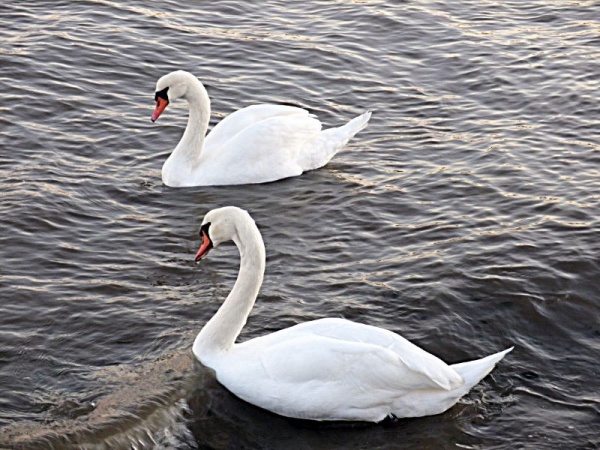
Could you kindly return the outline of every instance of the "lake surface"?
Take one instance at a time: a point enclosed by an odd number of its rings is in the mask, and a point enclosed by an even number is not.
[[[326,0],[243,2],[43,1],[4,2],[0,15],[0,446],[18,448],[411,449],[600,448],[600,222],[600,18],[597,1],[432,1]],[[268,249],[265,283],[241,339],[247,339],[304,321],[329,316],[344,317],[395,331],[450,363],[478,358],[514,345],[515,349],[467,396],[445,414],[384,425],[320,425],[283,419],[237,400],[190,356],[193,337],[226,297],[237,275],[238,255],[233,246],[220,247],[198,266],[192,261],[199,244],[197,231],[206,211],[225,204],[247,208],[258,224]],[[156,79],[174,69],[187,69],[205,82],[213,103],[211,126],[234,110],[255,103],[289,103],[307,108],[331,128],[369,109],[372,120],[324,169],[266,185],[176,189],[162,186],[160,168],[184,131],[187,109],[183,102],[172,103],[157,123],[150,123]]]

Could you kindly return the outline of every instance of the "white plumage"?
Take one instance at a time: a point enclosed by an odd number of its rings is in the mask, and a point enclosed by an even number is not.
[[[162,181],[169,186],[201,186],[263,183],[299,175],[305,171],[316,169],[323,166],[359,131],[366,126],[371,115],[368,111],[340,127],[321,131],[321,122],[302,108],[290,106],[270,104],[253,105],[234,112],[219,122],[210,133],[206,135],[210,117],[210,102],[207,91],[197,78],[185,71],[176,71],[159,78],[156,88],[157,105],[152,117],[153,121],[157,119],[170,101],[183,97],[189,103],[189,115],[187,127],[180,141],[162,167]]]
[[[248,402],[284,416],[317,420],[345,420],[378,422],[391,415],[398,417],[414,417],[437,414],[447,410],[493,369],[494,365],[513,348],[480,359],[450,366],[391,331],[342,319],[328,318],[304,323],[238,344],[235,341],[246,321],[262,283],[265,265],[265,248],[257,227],[247,212],[235,207],[226,207],[211,211],[205,216],[201,230],[202,243],[195,260],[200,260],[214,247],[225,241],[233,240],[240,250],[240,271],[233,289],[219,310],[198,334],[193,347],[194,354],[203,364],[215,370],[217,378],[227,389]]]

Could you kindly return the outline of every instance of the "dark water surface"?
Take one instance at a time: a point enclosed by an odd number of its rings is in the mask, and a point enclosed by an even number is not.
[[[1,448],[183,448],[346,449],[351,448],[600,449],[600,238],[600,12],[597,1],[347,1],[325,0],[245,2],[37,1],[4,2],[0,7],[0,443]],[[267,272],[262,292],[241,338],[245,339],[310,319],[337,315],[394,330],[450,363],[471,359],[516,346],[490,376],[446,414],[380,426],[321,426],[279,418],[235,399],[190,358],[192,339],[228,293],[237,273],[237,250],[223,247],[200,265],[193,264],[199,223],[210,208],[233,204],[249,210],[258,223],[267,246]],[[324,169],[277,183],[247,187],[173,189],[162,186],[159,169],[185,128],[185,105],[174,103],[156,125],[150,122],[155,81],[178,67],[193,72],[207,84],[213,107],[212,125],[237,108],[260,102],[291,103],[311,109],[329,128],[371,108],[372,122]]]

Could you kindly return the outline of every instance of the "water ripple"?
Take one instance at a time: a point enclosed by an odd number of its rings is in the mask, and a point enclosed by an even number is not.
[[[0,6],[0,175],[1,274],[0,369],[0,441],[28,447],[60,441],[59,425],[74,422],[88,446],[238,447],[359,448],[439,448],[449,445],[472,448],[537,447],[594,448],[597,444],[598,287],[599,139],[598,27],[595,1],[469,1],[458,4],[437,1],[387,2],[380,0],[258,3],[221,1],[208,7],[169,0],[150,3],[96,0],[89,2],[20,2]],[[321,428],[280,419],[235,399],[205,373],[190,376],[198,383],[164,396],[157,384],[136,392],[138,404],[118,403],[124,389],[138,387],[140,365],[159,376],[169,355],[188,352],[194,334],[216,310],[236,279],[237,252],[225,247],[198,266],[194,262],[198,226],[207,210],[230,203],[249,209],[259,225],[267,246],[267,272],[261,295],[241,340],[324,315],[346,317],[395,330],[448,361],[461,361],[515,345],[515,351],[476,390],[443,416],[403,421],[394,428]],[[213,106],[212,125],[235,109],[259,102],[299,104],[320,117],[326,127],[336,126],[369,108],[374,112],[370,123],[326,168],[278,183],[248,187],[168,189],[160,183],[160,167],[185,128],[185,106],[175,102],[158,124],[149,122],[156,78],[175,68],[189,69],[206,83]],[[115,409],[91,408],[101,403]]]

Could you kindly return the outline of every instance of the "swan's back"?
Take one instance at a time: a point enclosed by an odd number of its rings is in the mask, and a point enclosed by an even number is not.
[[[262,183],[300,175],[304,172],[322,167],[347,143],[349,139],[366,126],[371,114],[369,111],[340,127],[322,130],[321,122],[306,110],[297,107],[282,105],[263,104],[249,106],[233,113],[221,121],[207,136],[200,156],[201,160],[193,184],[243,184]]]
[[[209,152],[220,149],[230,140],[240,133],[257,123],[270,118],[289,116],[295,116],[298,121],[308,117],[315,118],[309,115],[308,111],[301,108],[286,105],[266,104],[256,104],[235,111],[216,124],[209,134],[206,137],[202,151]]]
[[[417,392],[426,397],[433,393],[447,397],[452,390],[462,385],[463,381],[456,371],[436,357],[424,351],[400,336],[386,330],[341,319],[323,319],[305,323],[236,345],[226,355],[204,363],[214,368],[221,383],[239,397],[251,403],[285,416],[318,420],[357,420],[378,421],[393,413],[395,403],[404,396]],[[419,409],[414,409],[413,415],[419,416]]]
[[[401,336],[388,330],[339,318],[325,318],[299,324],[269,335],[281,342],[312,337],[320,337],[330,339],[332,343],[346,343],[357,346],[367,344],[394,352],[405,366],[416,374],[415,383],[435,388],[440,388],[448,390],[459,386],[464,382],[458,373],[440,359],[422,349]]]
[[[196,179],[195,184],[248,184],[268,182],[299,175],[305,170],[299,163],[299,156],[305,148],[307,142],[311,142],[320,133],[321,125],[317,119],[309,115],[307,111],[292,107],[262,108],[261,104],[258,108],[250,107],[244,110],[256,110],[262,114],[238,114],[235,121],[239,123],[248,123],[248,125],[231,134],[227,140],[222,127],[216,140],[212,141],[208,152],[202,151],[199,165],[194,175]],[[273,111],[282,111],[282,114],[270,115],[266,114]],[[212,142],[224,142],[217,148],[213,147]]]

